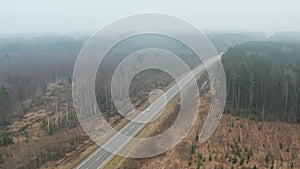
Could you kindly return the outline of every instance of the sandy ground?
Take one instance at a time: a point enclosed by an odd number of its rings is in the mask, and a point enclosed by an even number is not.
[[[129,169],[133,168],[140,169],[154,169],[163,168],[167,169],[190,168],[196,168],[199,164],[199,168],[205,168],[209,169],[216,168],[253,168],[254,164],[258,168],[278,168],[282,169],[293,168],[300,168],[300,124],[289,124],[281,122],[257,122],[244,118],[234,117],[228,114],[224,114],[217,129],[211,138],[206,142],[202,144],[199,143],[195,140],[197,131],[200,131],[208,109],[209,108],[208,104],[201,104],[199,112],[199,119],[196,120],[195,126],[189,135],[173,149],[161,155],[155,157],[144,159],[124,159],[122,163],[116,168],[124,168]],[[191,155],[191,149],[193,143],[195,146],[195,153]],[[202,159],[199,161],[198,154],[202,154]],[[235,164],[233,164],[235,158],[237,159]],[[210,97],[206,96],[207,100]]]

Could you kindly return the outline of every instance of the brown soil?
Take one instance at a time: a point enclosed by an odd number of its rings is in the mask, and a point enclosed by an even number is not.
[[[300,168],[300,124],[289,124],[281,122],[256,122],[246,118],[234,117],[228,114],[224,114],[217,129],[211,138],[203,144],[197,143],[196,138],[196,133],[201,130],[208,109],[209,93],[205,97],[205,102],[202,100],[199,112],[199,119],[196,120],[195,126],[187,137],[173,149],[161,155],[155,157],[144,159],[124,159],[122,162],[117,168],[122,168],[129,169],[133,168],[140,169],[161,169],[195,168],[199,165],[200,168],[221,168],[253,168],[254,164],[258,168],[280,168],[284,169],[291,168]],[[195,144],[195,153],[191,155],[192,144]],[[198,154],[202,154],[202,159],[199,161]],[[236,157],[236,163],[233,164],[235,160]]]

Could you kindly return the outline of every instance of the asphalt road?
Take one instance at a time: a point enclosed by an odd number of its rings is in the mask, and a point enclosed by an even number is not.
[[[110,152],[119,152],[129,143],[131,139],[130,137],[133,137],[140,131],[145,127],[146,123],[152,120],[159,113],[162,109],[180,90],[179,86],[184,86],[198,74],[205,69],[204,65],[200,65],[191,72],[178,81],[178,82],[165,92],[165,97],[160,97],[151,104],[149,108],[150,110],[149,112],[147,111],[148,107],[123,128],[118,133],[113,136],[102,146],[104,149],[100,148],[98,149],[82,162],[75,168],[82,169],[96,169],[104,167],[115,155]],[[217,56],[207,61],[207,65],[211,65],[221,58]],[[145,123],[140,123],[144,121]]]

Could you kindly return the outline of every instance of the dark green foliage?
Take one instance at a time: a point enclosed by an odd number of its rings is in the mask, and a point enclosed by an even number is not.
[[[1,136],[0,145],[2,146],[6,146],[12,144],[13,144],[13,140],[6,134],[4,132]]]
[[[195,149],[196,147],[194,143],[192,143],[191,150],[190,154],[191,152],[191,154],[195,154]]]
[[[283,149],[283,145],[280,141],[279,145],[280,149]]]
[[[269,160],[269,156],[268,153],[265,157],[265,161],[267,166],[268,166]]]
[[[236,164],[238,161],[237,157],[235,156],[232,160],[232,164]]]
[[[249,152],[248,150],[247,157],[247,163],[249,163],[250,159],[253,154],[252,155],[252,151],[251,148]]]
[[[199,151],[198,153],[198,158],[197,169],[200,169],[200,167],[202,163],[202,155]]]
[[[202,155],[199,151],[198,154],[198,158],[200,162],[202,159]]]
[[[226,160],[227,159],[229,155],[228,152],[227,152],[225,156]]]
[[[300,117],[298,112],[300,103],[300,87],[299,83],[300,77],[300,45],[296,44],[273,42],[248,42],[229,49],[223,57],[222,60],[226,76],[227,84],[227,95],[226,112],[237,115],[250,117],[250,118],[258,120],[273,120],[277,119],[289,122],[300,122]]]
[[[244,163],[244,157],[242,157],[240,161],[240,162],[241,167]]]
[[[7,120],[7,118],[11,112],[12,110],[11,104],[9,96],[7,89],[3,86],[0,86],[0,124],[4,125],[6,120]]]
[[[241,157],[241,153],[242,151],[239,146],[236,142],[235,140],[235,145],[231,145],[232,151],[232,153],[238,156],[239,157]]]

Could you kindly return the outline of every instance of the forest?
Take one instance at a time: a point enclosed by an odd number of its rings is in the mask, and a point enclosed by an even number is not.
[[[246,116],[258,120],[280,120],[293,123],[300,122],[300,115],[299,111],[300,99],[300,85],[299,81],[300,75],[300,43],[275,42],[265,41],[263,42],[248,42],[229,48],[222,58],[222,60],[227,80],[227,95],[226,112],[236,115]]]
[[[7,91],[7,92],[4,96],[2,92],[0,98],[6,98],[6,104],[0,106],[0,124],[6,121],[10,121],[11,118],[22,117],[26,111],[22,105],[21,102],[44,94],[46,85],[51,82],[55,82],[59,78],[63,78],[68,77],[71,73],[77,56],[84,42],[83,40],[79,40],[75,41],[74,39],[64,36],[52,36],[50,37],[41,37],[32,39],[12,38],[0,38],[0,87],[3,86],[1,91]]]
[[[12,106],[11,104],[9,95],[7,90],[4,86],[0,86],[0,108],[2,116],[3,119],[5,119],[6,119],[9,114],[12,110]],[[8,122],[5,122],[5,120],[3,120],[4,123],[4,124]]]
[[[5,87],[5,90],[7,90],[8,96],[4,96],[8,99],[10,109],[0,110],[0,124],[8,120],[3,120],[17,117],[20,118],[27,112],[21,104],[22,101],[33,98],[37,95],[43,95],[45,91],[45,87],[47,83],[55,82],[59,78],[69,78],[72,74],[74,65],[81,48],[89,37],[86,35],[81,35],[75,39],[71,37],[62,35],[49,35],[31,38],[25,37],[21,38],[13,37],[0,37],[0,85]],[[239,44],[246,41],[253,40],[263,40],[263,33],[218,33],[210,32],[206,34],[216,47],[218,52],[225,52],[228,47]],[[119,52],[114,52],[110,54],[114,60],[113,66],[120,61],[120,58],[124,57],[124,53],[129,53],[141,48],[145,45],[149,45],[155,47],[160,46],[167,40],[163,38],[156,38],[147,36],[146,43],[141,44],[136,43],[134,39],[130,39],[119,45]],[[103,90],[103,84],[100,84],[96,91],[106,93],[102,96],[98,95],[98,103],[105,108],[112,106],[102,99],[105,95],[109,95],[109,93]],[[185,57],[187,50],[180,48],[182,49],[176,49],[177,54]],[[179,43],[172,43],[164,47],[166,49],[177,48]],[[113,69],[111,58],[106,61],[105,68]],[[128,50],[125,46],[130,45],[136,46],[134,50]],[[109,73],[105,73],[105,76],[109,76]],[[146,80],[142,78],[138,81]],[[139,77],[144,76],[141,73]],[[106,84],[109,82],[101,82]],[[190,61],[187,56],[188,61]]]
[[[14,38],[0,39],[0,167],[9,168],[38,168],[47,162],[61,158],[67,153],[74,151],[88,138],[79,125],[72,102],[71,93],[72,72],[77,57],[87,37],[75,39],[65,36],[49,36],[30,39]],[[264,41],[264,35],[260,33],[209,33],[208,36],[216,47],[218,52],[226,52],[222,60],[226,74],[228,94],[226,112],[236,115],[246,116],[258,120],[281,120],[289,122],[299,122],[299,81],[300,71],[298,67],[300,59],[300,46],[295,39],[293,43],[283,42],[272,42]],[[182,58],[191,68],[199,63],[188,49],[176,42],[171,42],[166,37],[149,36],[130,38],[116,46],[117,50],[109,52],[97,72],[96,89],[98,105],[108,118],[118,120],[118,114],[112,103],[110,95],[110,83],[112,74],[117,65],[129,54],[147,46],[158,47],[172,51]],[[136,105],[147,102],[149,92],[153,89],[162,88],[172,82],[172,77],[166,73],[156,70],[148,70],[140,73],[133,79],[129,90],[132,103]],[[286,36],[281,34],[272,38],[281,40]],[[256,40],[262,42],[246,42]],[[22,124],[19,128],[17,124]]]
[[[75,39],[62,35],[43,36],[30,39],[22,38],[0,38],[0,87],[8,93],[0,96],[5,103],[0,109],[0,124],[5,123],[16,117],[21,118],[26,112],[21,102],[44,94],[46,84],[57,81],[60,78],[70,78],[77,57],[83,45],[89,36],[82,36]],[[224,52],[230,47],[249,41],[257,41],[265,40],[265,34],[261,32],[243,32],[231,33],[207,32],[207,36],[215,46],[218,52]],[[144,38],[147,43],[142,44],[136,43],[134,39],[130,39],[118,46],[120,52],[114,52],[110,53],[105,62],[104,67],[109,71],[98,75],[108,77],[110,76],[108,72],[118,64],[124,55],[124,53],[129,53],[142,48],[145,45],[156,47],[164,43],[167,39],[148,36]],[[103,95],[98,95],[98,104],[105,109],[111,109],[109,102],[102,99],[110,95],[109,91],[103,91],[104,88],[108,89],[106,84],[110,81],[103,82],[96,88],[97,92],[105,93]],[[168,50],[176,48],[175,52],[192,65],[191,55],[186,49],[178,48],[178,43],[170,43],[169,45],[162,47]],[[269,37],[272,41],[285,40],[294,42],[299,40],[298,34],[286,33],[279,32]],[[135,78],[140,80],[136,83],[150,84],[153,88],[155,84],[146,83],[142,73]],[[230,52],[236,53],[237,48],[242,48],[242,46],[237,46],[228,50],[227,55],[231,55]],[[136,49],[130,50],[125,47],[132,44]],[[134,93],[137,93],[141,89],[135,88]],[[163,77],[167,80],[163,83],[169,82],[170,78]],[[99,68],[98,72],[102,72]]]

